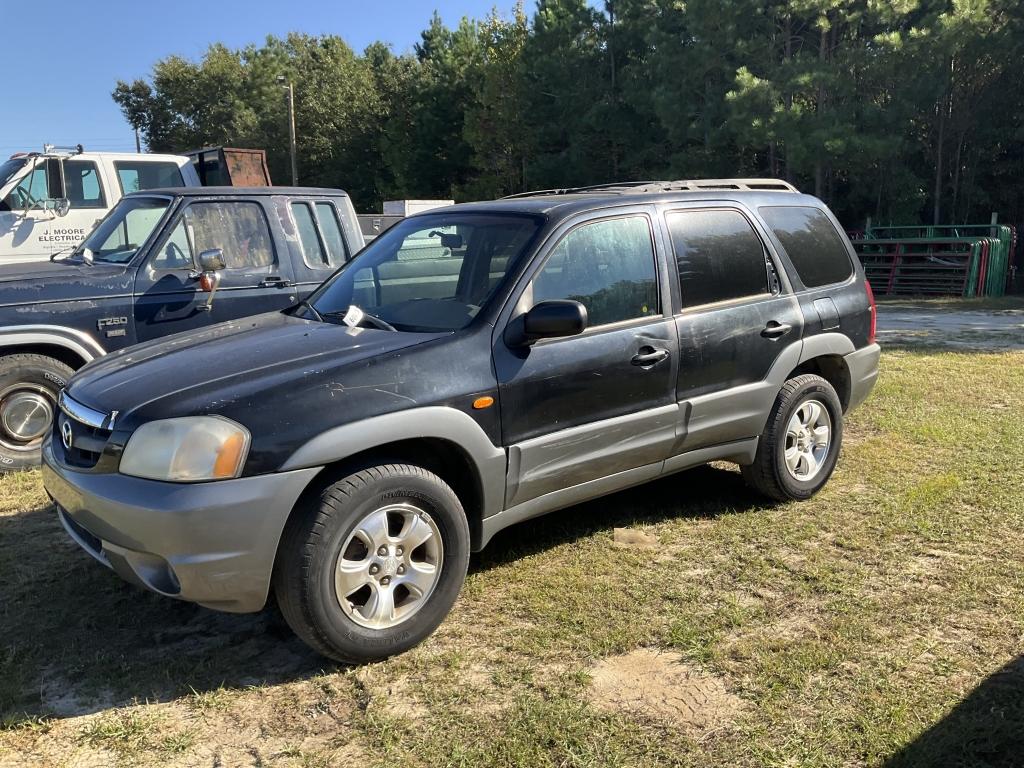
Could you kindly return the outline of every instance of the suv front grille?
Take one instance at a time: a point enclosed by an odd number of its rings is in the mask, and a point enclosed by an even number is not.
[[[112,430],[108,428],[112,419],[106,415],[89,409],[73,400],[62,391],[59,402],[61,413],[54,423],[53,445],[62,447],[65,462],[70,466],[85,469],[92,469],[98,463],[110,437]]]

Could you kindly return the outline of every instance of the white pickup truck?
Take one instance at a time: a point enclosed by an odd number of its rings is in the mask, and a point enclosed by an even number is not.
[[[167,187],[200,186],[200,180],[189,158],[175,155],[87,152],[81,148],[61,149],[46,145],[43,152],[19,154],[0,164],[0,264],[49,260],[53,255],[73,249],[87,236],[94,226],[125,194],[142,190]]]

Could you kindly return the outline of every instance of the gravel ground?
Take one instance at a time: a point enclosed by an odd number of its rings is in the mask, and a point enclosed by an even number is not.
[[[882,304],[878,308],[878,338],[883,345],[914,346],[940,346],[960,349],[1009,350],[1024,350],[1024,308],[990,309],[962,309],[947,305],[924,307],[902,304]]]

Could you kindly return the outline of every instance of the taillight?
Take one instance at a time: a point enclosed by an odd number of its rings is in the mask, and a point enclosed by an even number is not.
[[[876,338],[877,324],[877,308],[872,288],[869,282],[865,278],[865,285],[869,306],[870,320],[868,338],[868,344],[873,344]]]

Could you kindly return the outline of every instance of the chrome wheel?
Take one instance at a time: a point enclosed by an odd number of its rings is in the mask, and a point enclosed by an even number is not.
[[[19,384],[0,394],[0,426],[2,430],[0,442],[10,448],[23,450],[35,447],[51,426],[54,415],[53,393],[42,387],[29,384]]]
[[[409,619],[426,603],[439,581],[443,551],[441,535],[436,523],[426,511],[407,503],[396,503],[374,510],[359,522],[340,550],[335,569],[335,590],[338,601],[345,614],[360,626],[372,629],[387,629]]]
[[[791,475],[798,480],[803,481],[811,480],[821,471],[830,450],[832,437],[832,422],[827,408],[819,400],[807,400],[799,406],[790,419],[787,429],[784,456],[786,465]]]

